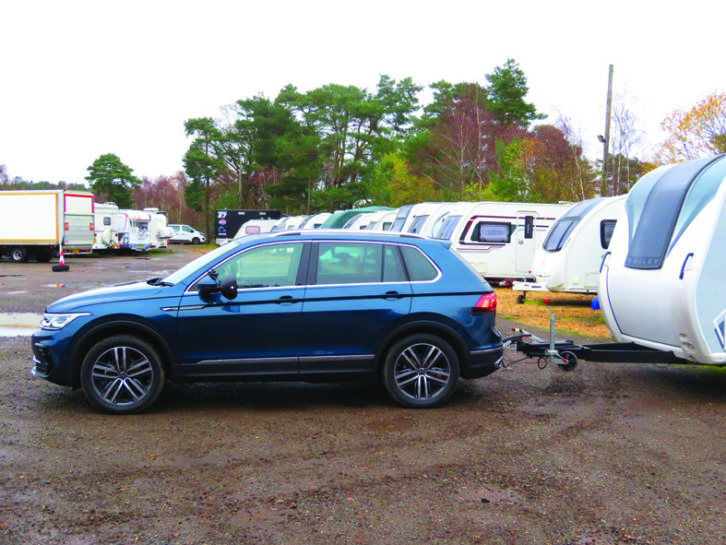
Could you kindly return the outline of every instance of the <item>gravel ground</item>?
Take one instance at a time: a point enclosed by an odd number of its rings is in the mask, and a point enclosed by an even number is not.
[[[170,385],[150,412],[126,418],[98,414],[81,394],[31,377],[29,337],[1,337],[0,348],[0,544],[410,544],[568,544],[572,545],[653,544],[723,545],[726,536],[726,369],[586,363],[569,373],[523,361],[476,381],[462,382],[451,402],[439,409],[417,411],[395,407],[381,391],[371,386],[258,383]],[[48,302],[71,292],[125,280],[157,277],[193,258],[200,249],[176,246],[172,251],[140,256],[67,258],[71,272],[52,273],[49,264],[0,262],[0,313],[41,313]],[[515,324],[500,320],[503,331]]]

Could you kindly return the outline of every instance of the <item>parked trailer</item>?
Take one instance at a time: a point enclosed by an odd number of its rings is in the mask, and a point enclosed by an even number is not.
[[[555,341],[552,325],[549,341],[526,341],[523,334],[510,338],[521,352],[530,357],[546,357],[567,368],[573,368],[579,358],[596,361],[696,364],[726,366],[726,286],[723,281],[726,259],[726,154],[658,168],[642,177],[630,191],[612,236],[610,247],[603,261],[599,285],[599,300],[609,330],[616,343],[577,345],[569,341]]]
[[[568,210],[553,224],[542,244],[534,253],[532,272],[535,277],[535,282],[514,282],[511,289],[524,292],[518,298],[518,302],[524,303],[526,291],[545,291],[590,294],[597,294],[601,265],[604,255],[607,250],[619,215],[624,207],[626,195],[616,197],[588,199],[579,203]]]
[[[448,202],[425,202],[416,204],[410,209],[400,232],[407,233],[418,234],[422,236],[431,237],[434,227],[442,217],[446,216],[451,211],[462,205],[471,207],[474,203]]]
[[[235,209],[223,209],[216,210],[214,232],[215,243],[218,245],[223,245],[234,238],[243,224],[250,220],[257,219],[280,219],[282,215],[279,210]]]
[[[94,210],[94,238],[92,250],[101,252],[118,248],[119,244],[117,233],[118,233],[118,217],[119,208],[115,203],[111,202],[105,203],[95,203]]]
[[[554,222],[570,208],[572,204],[550,204],[495,202],[480,202],[472,205],[460,218],[451,233],[452,248],[476,269],[485,278],[495,280],[533,279],[532,268],[535,249],[542,243],[547,232]]]
[[[25,262],[32,257],[41,262],[47,262],[62,249],[71,253],[87,253],[91,251],[94,238],[94,200],[91,192],[60,190],[29,190],[27,191],[0,191],[0,255],[8,255],[13,262]]]

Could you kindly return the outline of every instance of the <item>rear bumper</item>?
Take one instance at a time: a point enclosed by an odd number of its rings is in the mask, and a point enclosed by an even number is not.
[[[468,365],[460,371],[463,379],[471,379],[480,378],[488,375],[499,369],[503,356],[503,348],[501,344],[488,349],[474,351],[470,352]]]

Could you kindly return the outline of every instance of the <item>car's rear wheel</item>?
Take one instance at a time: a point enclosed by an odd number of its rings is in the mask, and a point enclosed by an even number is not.
[[[81,385],[87,398],[102,411],[114,414],[130,414],[143,411],[154,403],[162,391],[164,384],[164,371],[161,360],[156,351],[150,344],[134,336],[128,335],[119,335],[104,339],[93,346],[84,359],[81,369]]]
[[[458,382],[460,371],[458,357],[450,345],[438,336],[427,334],[417,334],[405,338],[393,345],[388,352],[383,369],[383,382],[386,389],[393,399],[402,405],[414,408],[426,408],[440,405],[452,395]]]

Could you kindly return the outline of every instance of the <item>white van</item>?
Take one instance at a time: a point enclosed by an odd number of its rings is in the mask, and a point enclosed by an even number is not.
[[[608,248],[617,219],[624,207],[626,195],[616,197],[588,199],[577,204],[568,210],[556,221],[547,234],[542,245],[535,251],[532,271],[536,279],[535,282],[515,282],[512,287],[514,290],[529,291],[544,291],[597,294],[600,267],[604,256]],[[519,302],[524,302],[524,297],[520,295]]]
[[[185,224],[169,224],[168,226],[172,231],[172,236],[168,239],[170,243],[198,244],[202,244],[206,242],[206,238],[205,234],[196,230],[190,226]]]
[[[688,362],[715,365],[726,365],[726,284],[723,279],[726,265],[726,154],[662,167],[648,173],[638,181],[629,194],[612,236],[609,251],[604,260],[599,280],[599,300],[610,333],[617,342],[633,342],[646,347],[670,352]]]
[[[508,202],[481,202],[463,206],[464,210],[454,227],[450,221],[446,228],[451,232],[452,249],[468,262],[485,278],[509,281],[516,279],[533,279],[532,266],[535,249],[541,245],[547,232],[557,219],[571,207],[572,203],[564,204],[515,203]],[[442,223],[434,234],[435,238],[442,238],[444,234]],[[455,207],[445,218],[455,213]]]

